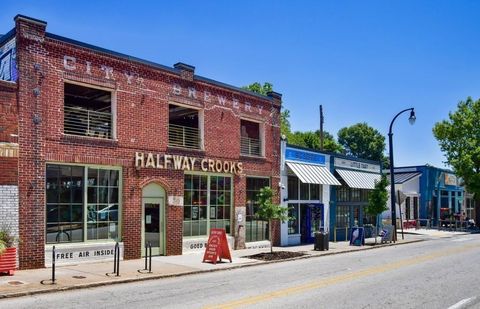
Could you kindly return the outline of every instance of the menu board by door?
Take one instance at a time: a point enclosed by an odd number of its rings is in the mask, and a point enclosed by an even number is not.
[[[221,263],[222,258],[227,259],[232,263],[232,260],[229,249],[225,229],[211,229],[206,249],[203,258],[203,262],[212,262],[216,265],[218,258]]]

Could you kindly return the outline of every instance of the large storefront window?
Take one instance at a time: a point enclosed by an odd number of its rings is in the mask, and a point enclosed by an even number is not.
[[[321,200],[322,198],[321,188],[322,188],[320,184],[311,184],[303,183],[295,176],[288,176],[288,197],[290,201],[295,200]]]
[[[256,212],[258,211],[258,207],[257,196],[262,188],[270,186],[270,182],[269,178],[247,177],[246,182],[246,199],[247,197],[246,206],[246,242],[259,241],[268,239],[268,222],[255,217]]]
[[[192,175],[186,174],[184,180],[184,208],[183,235],[187,237],[192,236],[207,236],[210,228],[222,228],[226,230],[226,233],[230,233],[232,204],[231,198],[232,190],[232,186],[231,177],[227,176]]]
[[[119,170],[102,169],[79,166],[57,165],[47,165],[46,172],[46,243],[81,242],[85,240],[99,240],[116,239],[119,235],[119,190],[120,174]]]
[[[88,172],[87,185],[88,189],[87,194],[87,240],[110,239],[114,239],[118,237],[119,183],[119,171],[115,170],[111,170],[88,168]]]
[[[350,223],[350,210],[349,206],[337,206],[336,218],[336,222],[335,226],[338,228],[342,228],[349,227]]]
[[[300,222],[299,218],[300,214],[299,209],[299,204],[295,203],[291,203],[287,205],[289,206],[288,213],[289,218],[288,225],[288,234],[298,234],[299,232],[299,228]]]

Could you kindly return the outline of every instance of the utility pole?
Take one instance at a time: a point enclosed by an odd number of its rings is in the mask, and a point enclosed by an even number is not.
[[[322,105],[319,106],[320,114],[320,150],[322,150],[323,152],[324,146],[324,132],[323,128],[324,122],[323,109]]]

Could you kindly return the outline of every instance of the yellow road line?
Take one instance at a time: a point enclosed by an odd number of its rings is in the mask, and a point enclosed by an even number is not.
[[[251,305],[256,303],[303,292],[349,281],[377,274],[398,269],[404,267],[418,264],[438,258],[456,254],[474,249],[478,249],[479,245],[466,245],[464,246],[435,252],[431,254],[410,258],[378,266],[371,267],[366,269],[350,273],[343,274],[328,278],[327,278],[301,285],[274,291],[221,304],[204,307],[205,309],[228,308],[235,308],[241,306]]]

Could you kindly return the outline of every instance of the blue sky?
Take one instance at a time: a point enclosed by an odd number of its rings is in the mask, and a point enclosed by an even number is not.
[[[412,126],[408,124],[408,113],[397,119],[394,128],[395,166],[429,164],[443,167],[444,158],[432,133],[434,123],[448,117],[448,112],[455,109],[458,101],[470,96],[476,99],[480,97],[480,42],[478,38],[480,1],[186,1],[7,1],[0,6],[0,33],[5,33],[13,27],[13,17],[18,13],[47,21],[47,31],[64,36],[170,66],[179,61],[195,66],[197,74],[237,86],[243,86],[256,81],[273,83],[275,90],[283,94],[284,107],[290,110],[293,130],[317,130],[319,125],[318,106],[323,103],[326,130],[336,135],[340,128],[360,122],[366,122],[386,135],[391,120],[396,113],[404,108],[415,107],[418,121]]]

